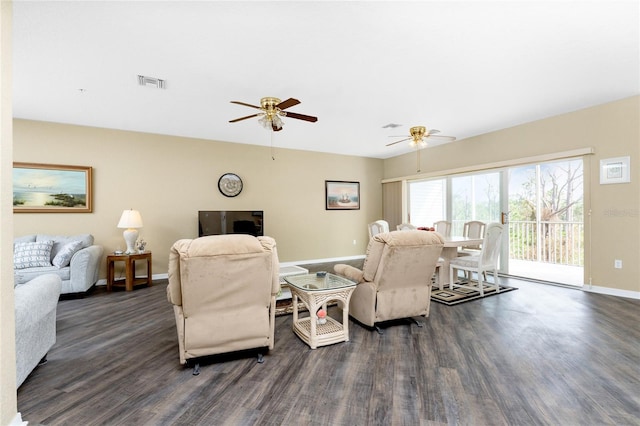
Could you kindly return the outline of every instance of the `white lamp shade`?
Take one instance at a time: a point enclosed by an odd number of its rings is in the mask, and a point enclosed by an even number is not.
[[[126,228],[123,234],[127,247],[127,254],[135,253],[135,243],[138,237],[138,231],[134,228],[143,228],[143,222],[140,213],[136,210],[124,210],[117,226],[119,228]]]
[[[124,210],[117,226],[119,228],[133,229],[136,228],[142,228],[143,224],[141,216],[138,210]]]

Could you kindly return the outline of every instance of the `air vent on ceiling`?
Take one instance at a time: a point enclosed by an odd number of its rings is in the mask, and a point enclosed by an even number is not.
[[[164,89],[166,86],[166,81],[164,80],[152,77],[140,75],[138,75],[138,79],[139,85],[143,86],[154,87],[160,89]]]
[[[384,128],[394,128],[399,127],[402,125],[400,124],[390,123],[381,127]]]

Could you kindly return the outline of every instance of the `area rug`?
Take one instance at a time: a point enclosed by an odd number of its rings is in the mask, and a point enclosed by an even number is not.
[[[432,301],[450,306],[483,298],[480,294],[478,290],[456,287],[452,290],[449,290],[447,286],[441,291],[437,286],[433,286],[431,296]],[[500,285],[500,292],[496,292],[494,288],[483,284],[484,290],[484,298],[502,294],[513,290],[517,290],[517,288],[508,286]],[[464,284],[477,288],[478,283],[474,281],[469,284]]]

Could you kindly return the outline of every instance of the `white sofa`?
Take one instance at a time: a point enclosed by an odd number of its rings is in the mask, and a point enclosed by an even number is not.
[[[17,388],[21,385],[30,373],[43,361],[56,340],[56,312],[61,289],[61,280],[59,276],[52,274],[45,274],[23,284],[17,284],[14,289],[15,305],[15,327]]]
[[[74,293],[83,293],[90,289],[97,281],[104,248],[98,245],[94,245],[94,237],[89,234],[83,234],[71,236],[58,236],[42,234],[32,234],[14,238],[14,275],[16,284],[23,284],[43,274],[54,274],[60,277],[62,282],[61,294]],[[50,250],[48,256],[46,250]]]

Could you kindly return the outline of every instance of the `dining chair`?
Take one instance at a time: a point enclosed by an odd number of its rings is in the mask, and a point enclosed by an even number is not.
[[[464,223],[463,228],[463,237],[472,238],[484,238],[486,224],[481,221],[469,221]],[[458,255],[473,255],[478,254],[481,248],[480,244],[475,246],[466,246],[459,251]]]
[[[491,223],[486,226],[486,230],[481,248],[479,254],[468,256],[460,256],[450,260],[450,274],[451,280],[449,286],[450,290],[456,287],[479,291],[481,297],[484,296],[484,283],[486,282],[489,289],[494,288],[497,294],[500,288],[497,278],[498,260],[502,239],[503,225],[496,223]],[[458,270],[467,271],[471,273],[475,272],[477,276],[478,288],[469,285],[454,283]],[[494,282],[494,286],[489,286],[489,282],[486,279],[485,272],[493,272]]]
[[[389,232],[389,225],[387,221],[383,220],[378,220],[369,224],[368,225],[369,235],[370,239],[375,235],[379,234],[380,233]]]
[[[435,231],[439,233],[444,236],[450,236],[451,234],[451,222],[443,220],[435,222],[434,221],[434,225]]]
[[[402,230],[416,230],[417,228],[417,227],[409,223],[403,223],[399,225],[397,225],[397,230],[401,231]]]

